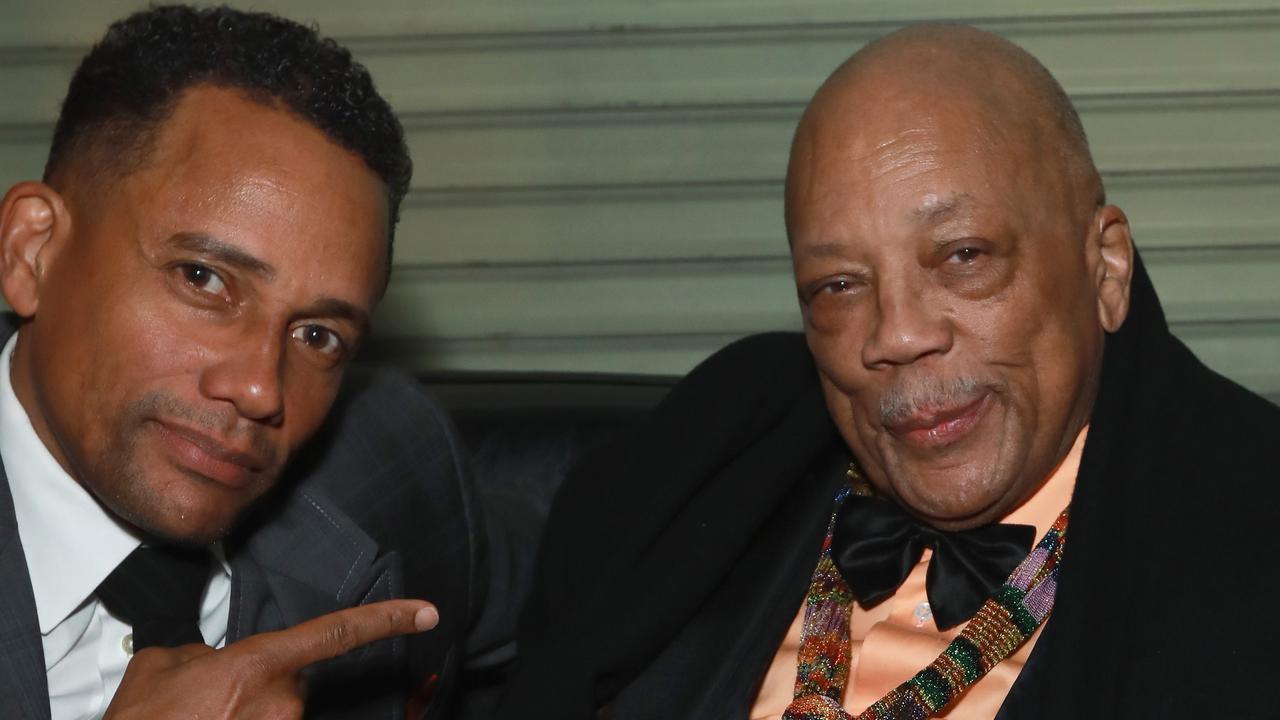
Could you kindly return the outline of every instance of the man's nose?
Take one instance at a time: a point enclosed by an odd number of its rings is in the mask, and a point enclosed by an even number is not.
[[[201,382],[201,391],[208,398],[232,403],[241,417],[270,425],[278,424],[283,417],[284,407],[283,387],[284,343],[277,333],[264,329],[259,331],[240,335],[239,340],[219,361],[204,371]]]
[[[953,340],[952,326],[941,309],[933,307],[928,290],[903,283],[882,283],[877,289],[875,317],[872,331],[862,349],[862,362],[869,368],[910,364],[933,354],[944,354],[950,350]]]

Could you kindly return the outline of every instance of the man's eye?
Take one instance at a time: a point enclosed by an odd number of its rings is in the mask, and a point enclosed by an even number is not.
[[[839,278],[823,284],[817,288],[815,295],[833,295],[847,293],[856,289],[857,285],[853,280],[846,278]]]
[[[339,354],[343,349],[343,343],[336,333],[321,325],[304,325],[294,329],[291,334],[293,338],[300,341],[309,347],[321,353],[333,355]]]
[[[967,247],[959,249],[950,256],[950,258],[961,264],[970,264],[979,258],[983,254],[980,249],[972,247]]]
[[[186,282],[200,292],[212,295],[222,295],[226,290],[226,285],[220,276],[212,269],[203,265],[191,263],[180,265],[180,270]]]

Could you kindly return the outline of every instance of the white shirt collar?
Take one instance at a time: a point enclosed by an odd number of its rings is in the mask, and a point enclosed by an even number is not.
[[[61,467],[38,436],[13,389],[10,375],[11,360],[18,333],[13,334],[0,352],[0,454],[14,502],[17,523],[31,581],[41,633],[46,635],[91,597],[97,587],[118,564],[141,544],[141,540],[97,503],[93,496]]]

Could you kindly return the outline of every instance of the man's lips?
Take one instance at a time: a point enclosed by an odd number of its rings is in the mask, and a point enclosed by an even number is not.
[[[214,480],[231,488],[238,489],[245,487],[267,463],[246,449],[241,449],[195,429],[156,420],[155,426],[162,441],[173,454],[179,465],[201,476]]]
[[[935,409],[917,413],[899,422],[888,424],[884,427],[893,435],[908,444],[924,449],[940,448],[957,442],[964,437],[977,425],[989,404],[990,393],[984,393],[976,399],[964,405],[951,408]]]

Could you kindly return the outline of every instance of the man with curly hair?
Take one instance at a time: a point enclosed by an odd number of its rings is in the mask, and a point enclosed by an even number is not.
[[[393,231],[412,171],[401,126],[364,69],[343,48],[296,23],[266,14],[167,5],[116,22],[80,64],[62,107],[43,180],[17,183],[0,204],[0,289],[19,319],[2,330],[0,361],[0,649],[0,707],[24,718],[291,717],[400,717],[435,691],[428,715],[441,715],[474,604],[472,513],[449,425],[410,379],[382,372],[347,370],[387,284]]]

